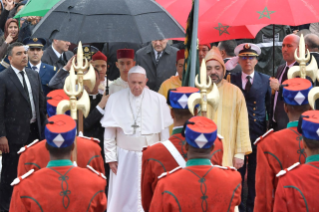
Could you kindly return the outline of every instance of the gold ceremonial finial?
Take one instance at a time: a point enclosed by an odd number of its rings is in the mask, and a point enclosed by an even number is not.
[[[311,107],[311,108],[315,110],[315,102],[319,97],[319,87],[313,87],[308,94],[308,100],[309,104]]]
[[[70,110],[71,114],[71,117],[76,120],[77,120],[77,111],[78,109],[82,111],[85,117],[87,117],[90,109],[90,101],[88,93],[83,89],[83,85],[82,85],[78,82],[77,84],[76,82],[77,80],[73,66],[71,66],[69,78],[65,80],[64,91],[70,98],[70,100],[63,100],[58,104],[57,109],[57,114],[63,114],[67,111]],[[78,101],[76,97],[80,95],[82,92],[82,96]]]
[[[296,49],[294,55],[295,59],[299,64],[299,66],[294,66],[290,68],[287,75],[288,77],[288,79],[294,78],[298,76],[305,79],[306,77],[307,76],[311,78],[314,83],[317,76],[318,68],[317,63],[314,57],[312,56],[311,62],[307,67],[306,63],[309,62],[310,58],[310,54],[308,48],[307,51],[307,56],[306,58],[305,51],[305,43],[304,38],[302,33],[301,35],[299,45],[299,58],[297,54],[298,49]]]
[[[210,78],[209,77],[207,78],[206,62],[203,58],[200,73],[200,84],[198,81],[198,74],[195,79],[195,83],[196,87],[200,89],[200,93],[195,93],[191,95],[190,96],[188,100],[188,107],[191,113],[194,115],[194,109],[197,104],[201,104],[201,109],[202,115],[206,117],[207,109],[207,104],[209,104],[215,109],[217,108],[219,99],[219,92],[217,87],[215,83],[213,85],[213,89],[208,94],[208,89],[212,86],[212,82]]]
[[[83,87],[83,85],[87,86],[90,91],[92,91],[95,85],[96,81],[95,72],[93,67],[92,64],[89,63],[86,58],[83,57],[83,50],[81,41],[80,41],[78,46],[77,53],[77,65],[75,65],[75,59],[73,59],[72,64],[72,65],[77,73],[76,78]],[[88,72],[85,75],[84,72],[89,68]],[[66,79],[67,81],[68,79],[69,75]]]

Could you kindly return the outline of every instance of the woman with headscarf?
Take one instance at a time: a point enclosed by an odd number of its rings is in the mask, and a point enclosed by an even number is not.
[[[0,59],[3,59],[5,55],[10,44],[11,44],[17,41],[18,39],[19,32],[18,21],[15,19],[10,18],[10,19],[7,20],[5,26],[4,36],[0,37]]]

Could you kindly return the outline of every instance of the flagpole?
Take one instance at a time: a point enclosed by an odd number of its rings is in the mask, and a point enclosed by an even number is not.
[[[197,45],[198,26],[199,8],[199,0],[194,0],[194,8],[193,27],[191,44],[191,69],[189,81],[189,86],[195,87],[195,83],[196,65]]]

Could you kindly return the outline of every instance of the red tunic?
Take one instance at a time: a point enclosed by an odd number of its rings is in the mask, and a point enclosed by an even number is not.
[[[86,168],[87,165],[89,165],[98,171],[105,174],[104,162],[101,153],[101,149],[98,143],[89,139],[81,137],[77,137],[77,164],[79,167]],[[42,140],[41,142],[37,143],[29,148],[22,152],[19,159],[18,170],[18,177],[33,169],[37,170],[46,167],[50,159],[49,153],[45,146],[47,140]]]
[[[298,133],[297,128],[297,122],[290,122],[289,126],[293,126],[268,135],[261,140],[257,144],[257,158],[256,181],[256,194],[254,210],[256,212],[269,212],[273,211],[274,196],[276,189],[278,181],[276,175],[279,171],[289,167],[297,162],[305,163],[306,154],[304,150],[302,140],[302,136]]]
[[[274,212],[286,212],[290,211],[299,212],[319,212],[319,203],[318,199],[319,195],[319,155],[316,155],[316,160],[309,162],[308,161],[309,158],[307,158],[307,163],[299,166],[285,174],[284,176],[280,177],[276,192],[275,199],[274,208]]]
[[[158,181],[158,177],[164,172],[170,171],[179,166],[178,164],[164,145],[160,143],[158,143],[149,147],[143,152],[142,165],[142,204],[145,211],[148,211],[149,209],[153,194]],[[187,159],[187,153],[185,147],[186,142],[184,137],[179,133],[172,135],[169,139],[181,154],[186,161]],[[223,150],[222,142],[218,137],[215,142],[215,146],[211,154],[211,160],[213,164],[217,165],[221,165],[222,162]]]
[[[227,212],[225,211],[233,212],[235,206],[240,204],[241,198],[241,176],[236,170],[224,167],[220,168],[220,167],[208,165],[209,161],[207,158],[208,163],[198,162],[200,163],[192,165],[190,163],[196,161],[202,161],[206,159],[192,159],[187,162],[187,167],[185,168],[169,174],[160,179],[154,193],[150,208],[150,212],[176,212],[180,211],[185,212]]]
[[[66,166],[55,166],[47,168],[43,168],[40,170],[35,172],[25,179],[22,179],[20,183],[14,187],[13,193],[10,206],[10,212],[44,212],[48,211],[53,212],[69,212],[73,211],[80,212],[91,211],[89,212],[101,211],[105,211],[107,202],[105,192],[106,180],[91,171],[87,169],[72,166],[69,164]],[[69,163],[73,164],[70,160]]]

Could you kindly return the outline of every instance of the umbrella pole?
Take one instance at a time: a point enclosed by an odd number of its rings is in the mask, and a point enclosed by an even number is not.
[[[275,73],[275,24],[273,24],[273,76],[275,76],[274,71]]]
[[[199,0],[194,0],[194,8],[193,27],[191,44],[191,69],[189,82],[189,86],[190,86],[194,87],[195,85],[196,64],[196,60],[197,42],[198,26],[199,8]]]

